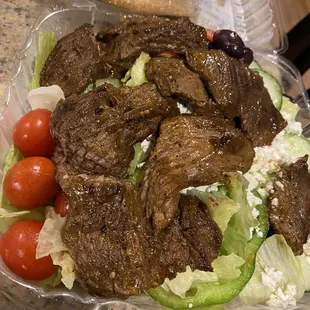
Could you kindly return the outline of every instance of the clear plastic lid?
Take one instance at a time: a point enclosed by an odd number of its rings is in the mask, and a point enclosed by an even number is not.
[[[242,38],[246,44],[255,50],[261,50],[274,53],[283,53],[288,47],[287,37],[284,30],[280,5],[278,0],[271,0],[267,1],[257,0],[200,0],[198,6],[197,12],[194,19],[199,24],[203,26],[218,29],[231,29],[236,31]]]
[[[236,31],[250,47],[256,50],[262,50],[274,53],[283,53],[287,48],[288,44],[282,21],[281,7],[278,0],[155,0],[107,0],[108,2],[138,13],[143,13],[165,15],[177,15],[190,16],[193,21],[207,28],[220,29],[231,29]]]

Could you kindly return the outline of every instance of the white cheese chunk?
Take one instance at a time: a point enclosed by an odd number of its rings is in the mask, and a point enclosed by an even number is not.
[[[273,267],[266,267],[262,273],[262,284],[266,287],[270,289],[271,291],[275,291],[277,287],[277,286],[283,279],[283,273],[282,271],[278,271]]]
[[[296,293],[297,295],[296,289],[296,285],[292,284],[288,284],[285,290],[283,290],[279,287],[275,292],[275,293],[271,295],[269,300],[266,302],[268,306],[272,307],[281,308],[286,308],[290,306],[296,306]]]

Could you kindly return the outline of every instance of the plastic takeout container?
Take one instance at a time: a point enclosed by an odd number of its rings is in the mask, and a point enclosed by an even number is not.
[[[192,19],[203,26],[215,29],[228,28],[236,30],[255,51],[255,56],[264,69],[274,75],[280,82],[285,93],[303,108],[298,116],[304,127],[306,135],[310,136],[309,100],[303,86],[300,75],[292,64],[276,53],[284,51],[287,46],[287,41],[285,37],[279,12],[278,1],[266,0],[197,0]],[[74,0],[46,6],[41,12],[33,27],[24,47],[17,60],[14,75],[4,95],[4,102],[0,107],[0,172],[2,172],[5,157],[12,142],[13,131],[14,125],[23,114],[31,109],[26,99],[33,73],[34,63],[37,47],[38,31],[54,31],[58,40],[85,23],[93,23],[96,31],[106,22],[116,23],[125,15],[132,14],[102,1],[91,0]],[[12,273],[7,268],[0,259],[0,309],[16,310],[23,309],[35,310],[40,309],[52,310],[87,309],[165,309],[146,295],[131,297],[125,301],[113,299],[101,299],[90,296],[78,283],[71,292],[61,287],[53,290],[30,284]],[[236,300],[224,306],[224,309],[271,309],[263,305],[253,307],[241,304]],[[310,293],[308,293],[293,309],[305,310],[310,308]]]

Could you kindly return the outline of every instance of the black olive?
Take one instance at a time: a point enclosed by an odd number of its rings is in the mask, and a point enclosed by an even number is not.
[[[229,56],[242,60],[244,63],[249,65],[253,60],[253,51],[245,46],[243,41],[242,40],[238,35],[236,32],[230,30],[222,29],[224,30],[219,30],[214,32],[213,39],[213,48],[218,49],[220,49],[226,52]]]
[[[244,47],[242,46],[237,45],[229,44],[224,51],[229,55],[232,57],[240,59],[244,54]]]
[[[227,47],[231,45],[243,47],[245,46],[244,43],[240,37],[236,32],[229,30],[224,29],[222,30],[218,30],[214,32],[213,39],[213,44],[214,48],[219,49],[226,51]]]
[[[240,58],[245,64],[250,65],[254,59],[253,52],[250,48],[245,47],[244,49],[244,53],[242,57]]]

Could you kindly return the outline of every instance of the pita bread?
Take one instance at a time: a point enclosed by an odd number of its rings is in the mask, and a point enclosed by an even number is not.
[[[108,0],[108,2],[121,7],[134,11],[142,13],[154,14],[165,15],[190,16],[194,12],[194,8],[190,5],[192,1],[180,0],[122,0]]]

